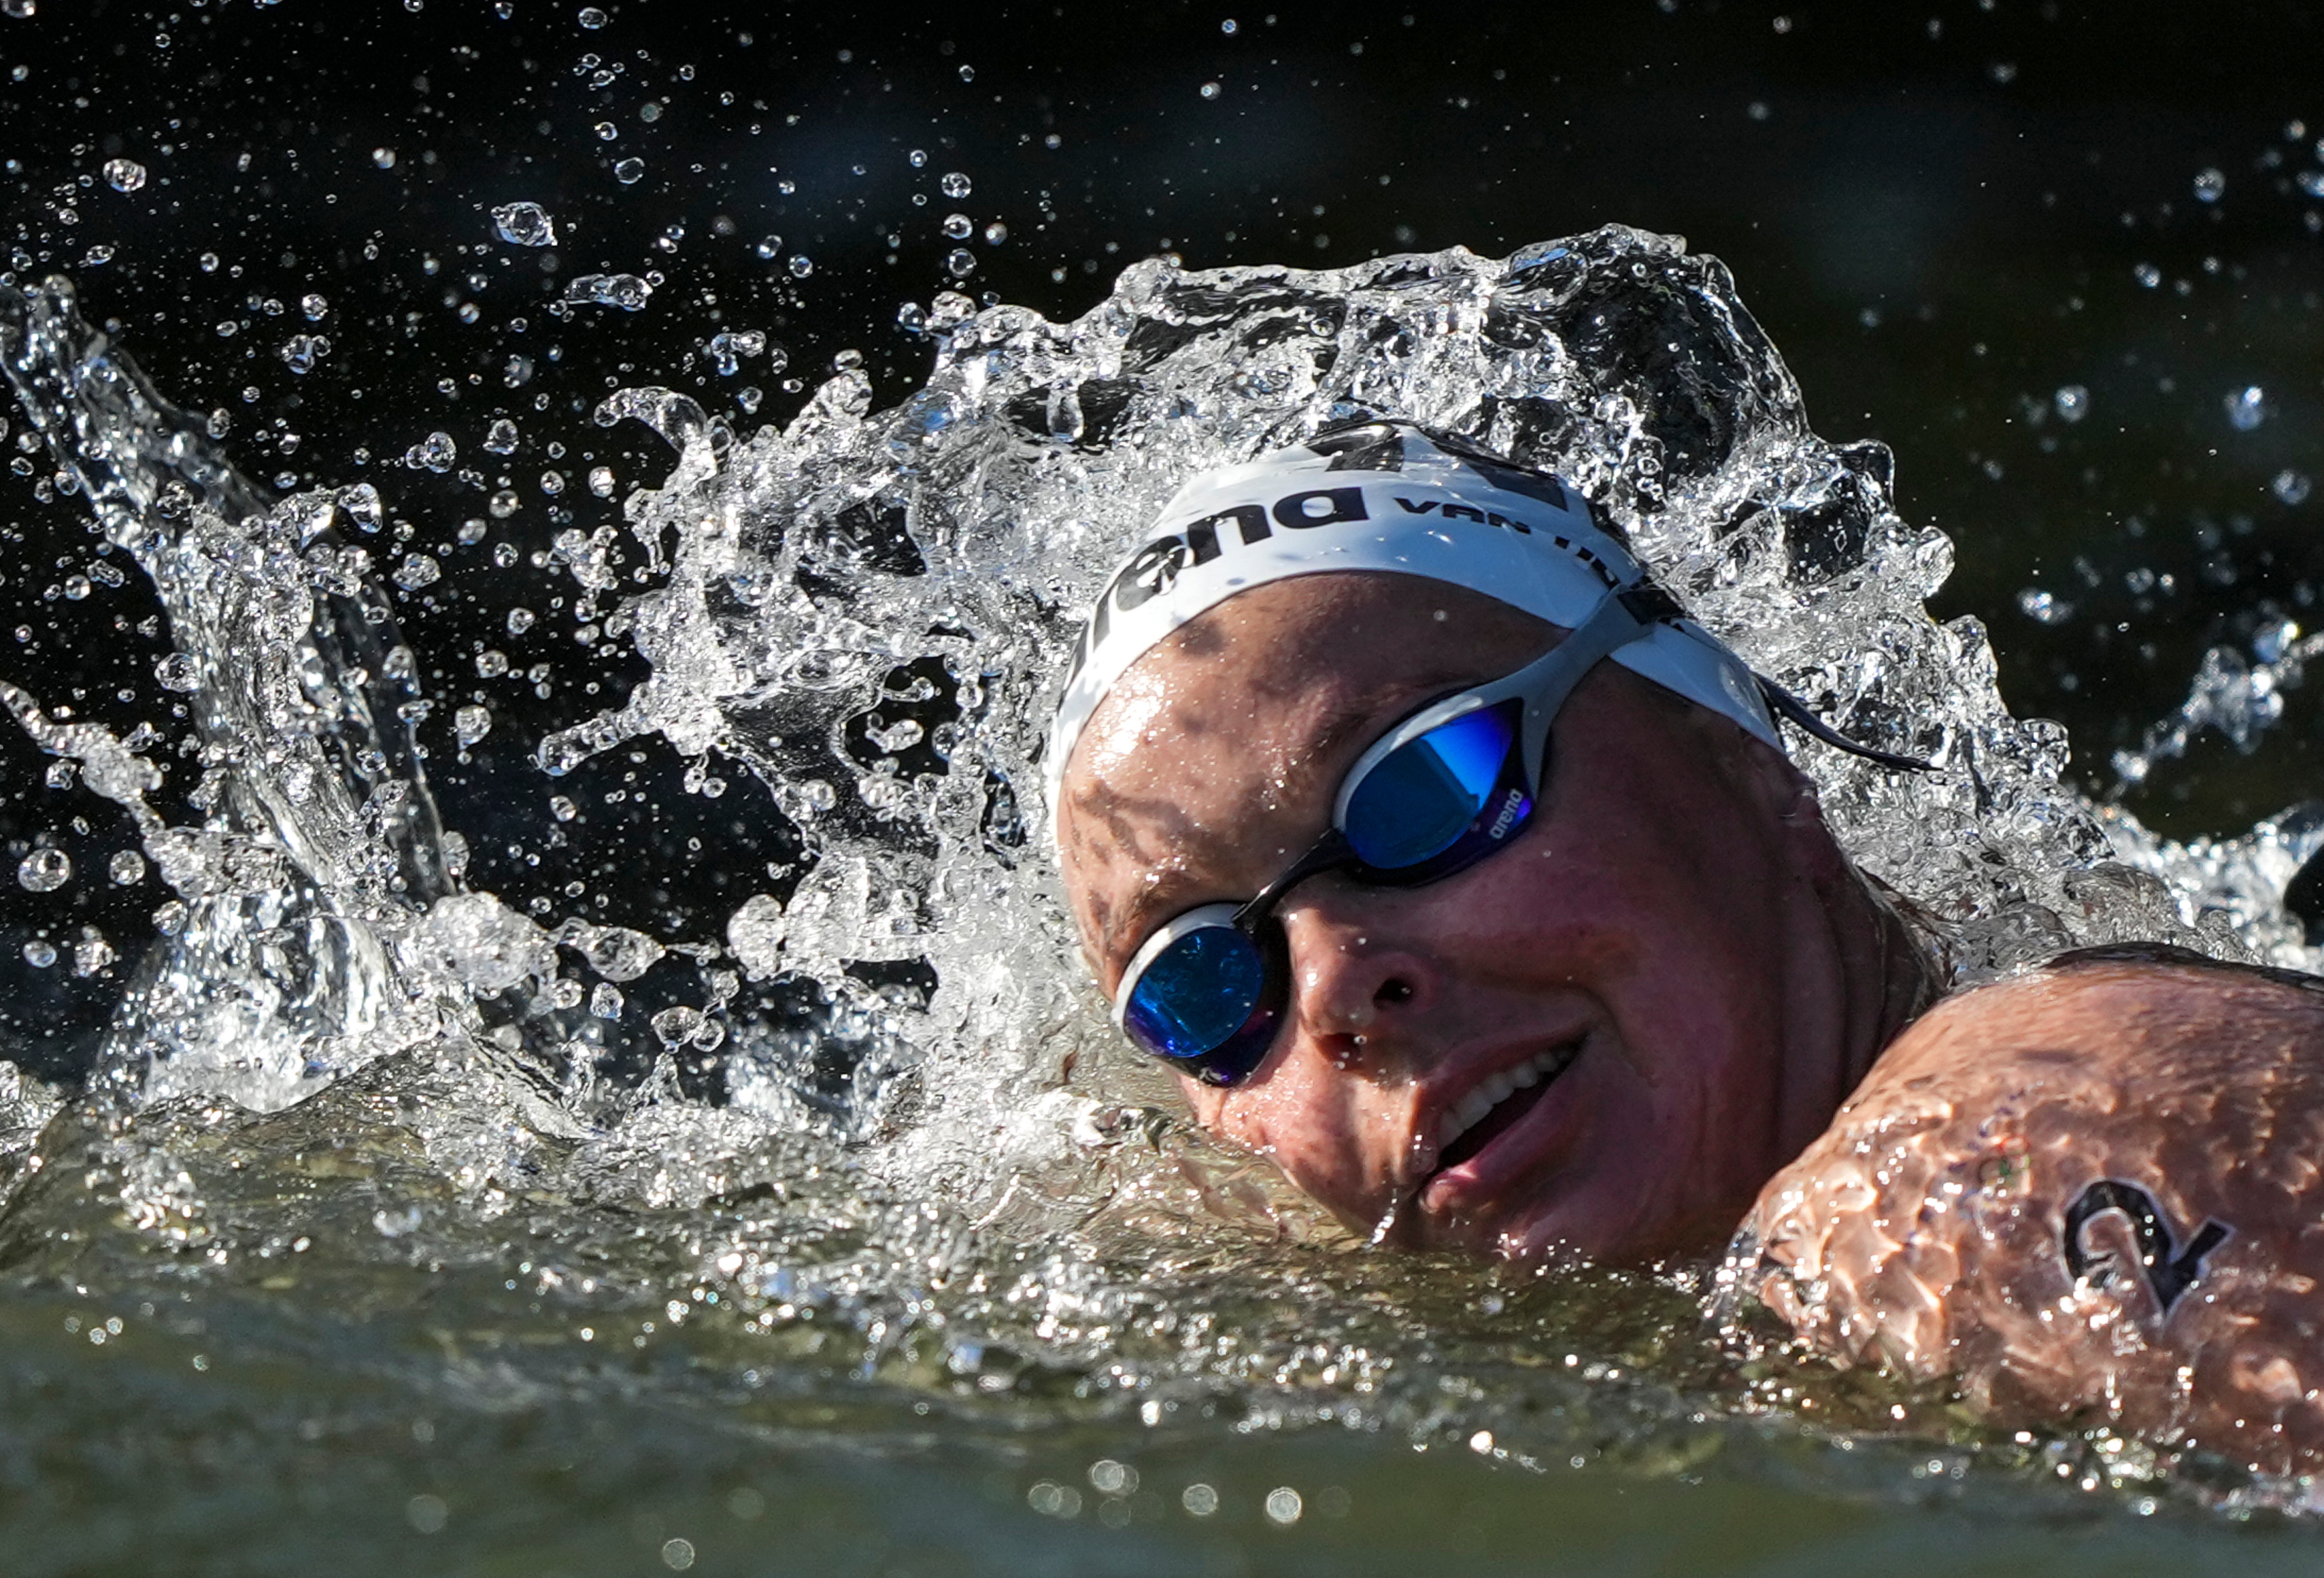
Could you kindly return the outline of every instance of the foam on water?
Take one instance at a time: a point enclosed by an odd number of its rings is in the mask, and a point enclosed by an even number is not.
[[[1939,773],[1892,774],[1794,737],[1845,845],[1925,913],[1968,983],[2080,944],[2143,937],[2283,963],[2315,964],[2273,897],[2315,831],[2269,824],[2236,843],[2172,846],[2065,785],[2063,730],[2006,710],[1983,626],[1924,612],[1951,565],[1946,537],[1895,513],[1886,450],[1818,438],[1790,375],[1717,263],[1667,238],[1612,227],[1491,261],[1456,249],[1323,272],[1133,265],[1102,303],[1070,323],[946,296],[926,318],[936,361],[924,389],[881,411],[862,371],[844,366],[785,428],[739,438],[668,390],[616,392],[597,420],[646,423],[675,453],[669,475],[625,505],[644,589],[626,592],[615,531],[564,532],[553,558],[576,585],[573,615],[644,660],[625,700],[534,745],[547,780],[652,735],[687,761],[681,794],[738,797],[796,833],[803,856],[698,937],[570,919],[549,927],[465,883],[466,842],[440,821],[410,725],[429,705],[366,537],[384,506],[369,484],[268,500],[77,310],[61,281],[0,297],[0,348],[22,404],[112,540],[153,581],[176,642],[161,682],[196,702],[199,819],[172,826],[152,807],[159,734],[60,720],[21,687],[0,692],[22,728],[128,814],[176,899],[113,1024],[86,1099],[15,1083],[5,1141],[19,1229],[68,1241],[100,1207],[132,1224],[113,1256],[191,1255],[228,1278],[299,1241],[349,1267],[521,1263],[550,1310],[711,1325],[755,1379],[844,1330],[853,1365],[905,1396],[973,1412],[1068,1394],[1157,1423],[1184,1405],[1473,1440],[1504,1454],[1696,1453],[1703,1398],[1740,1417],[1774,1398],[1696,1331],[1687,1279],[1471,1270],[1362,1255],[1254,1161],[1218,1153],[1181,1124],[1167,1085],[1120,1047],[1082,971],[1044,841],[1038,750],[1066,651],[1107,568],[1185,478],[1363,413],[1416,418],[1560,473],[1589,496],[1702,623],[1856,738],[1937,761]],[[693,970],[693,996],[651,1014],[647,1073],[625,1078],[599,1057],[641,976],[676,959]],[[1822,1378],[1837,1423],[1905,1417],[1882,1381]],[[618,309],[644,300],[595,275],[568,298]],[[85,1199],[32,1159],[88,1158]],[[295,1212],[248,1181],[289,1172],[303,1179]]]

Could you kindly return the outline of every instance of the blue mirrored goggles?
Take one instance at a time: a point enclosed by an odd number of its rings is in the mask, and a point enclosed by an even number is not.
[[[1609,594],[1560,646],[1522,669],[1424,706],[1374,743],[1351,768],[1336,796],[1332,824],[1314,846],[1248,902],[1206,904],[1177,916],[1153,933],[1131,958],[1116,996],[1116,1021],[1138,1047],[1209,1084],[1231,1085],[1256,1070],[1272,1044],[1289,1001],[1288,945],[1274,909],[1295,887],[1324,872],[1340,872],[1369,885],[1409,888],[1450,877],[1508,844],[1530,823],[1546,769],[1551,724],[1577,684],[1600,660],[1680,612],[1661,589],[1644,584]]]
[[[1274,909],[1293,889],[1314,875],[1338,871],[1371,886],[1412,887],[1450,877],[1508,844],[1530,823],[1545,775],[1552,724],[1575,687],[1603,658],[1684,614],[1666,592],[1646,581],[1610,591],[1563,643],[1525,669],[1424,706],[1374,743],[1350,770],[1334,801],[1332,825],[1311,849],[1248,902],[1206,904],[1177,916],[1153,933],[1132,957],[1116,994],[1115,1020],[1137,1046],[1206,1084],[1231,1086],[1253,1073],[1271,1047],[1290,999],[1288,943]],[[1828,745],[1892,769],[1935,771],[1931,762],[1865,746],[1840,734],[1772,680],[1753,677],[1770,709]]]

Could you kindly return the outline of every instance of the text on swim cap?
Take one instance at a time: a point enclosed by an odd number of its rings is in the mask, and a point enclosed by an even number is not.
[[[1306,530],[1372,519],[1360,486],[1304,490],[1280,497],[1268,506],[1246,503],[1215,512],[1147,542],[1130,558],[1100,596],[1069,665],[1068,684],[1109,634],[1112,614],[1132,612],[1169,590],[1183,569],[1213,561],[1231,547],[1248,547],[1273,536],[1275,528]],[[1536,529],[1522,520],[1465,503],[1390,494],[1404,512],[1471,521],[1530,536]],[[1582,557],[1610,586],[1615,578],[1595,553],[1561,534],[1554,539],[1556,547]]]

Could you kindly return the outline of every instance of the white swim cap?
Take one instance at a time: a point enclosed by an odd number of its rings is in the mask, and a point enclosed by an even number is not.
[[[1124,560],[1096,602],[1076,650],[1049,734],[1044,767],[1053,819],[1059,814],[1062,777],[1083,729],[1113,685],[1135,661],[1182,624],[1240,592],[1290,577],[1339,571],[1379,571],[1423,577],[1470,588],[1570,630],[1611,590],[1644,582],[1645,572],[1622,542],[1596,523],[1587,503],[1556,479],[1401,422],[1369,421],[1194,479],[1165,506],[1151,538]],[[1612,660],[1735,723],[1780,751],[1783,747],[1757,682],[1741,659],[1672,606],[1652,634],[1617,649]]]

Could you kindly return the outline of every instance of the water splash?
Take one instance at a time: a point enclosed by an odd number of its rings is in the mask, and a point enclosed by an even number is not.
[[[620,391],[597,420],[645,424],[676,456],[662,484],[629,496],[626,531],[566,529],[541,553],[575,585],[567,615],[639,675],[621,701],[533,744],[544,789],[650,736],[685,759],[678,797],[739,796],[798,847],[696,937],[570,919],[547,927],[464,881],[466,840],[442,826],[410,732],[427,697],[369,549],[385,503],[366,485],[268,500],[51,285],[0,296],[0,351],[22,403],[107,531],[155,584],[177,647],[161,681],[196,706],[199,819],[172,826],[147,801],[163,771],[148,741],[56,718],[23,689],[4,697],[32,738],[124,807],[183,911],[121,1006],[87,1108],[68,1106],[44,1149],[90,1156],[139,1238],[236,1264],[289,1226],[219,1155],[276,1170],[319,1142],[378,1158],[342,1198],[343,1257],[498,1264],[515,1214],[543,1296],[696,1323],[777,1356],[843,1328],[860,1376],[949,1407],[1064,1389],[1152,1424],[1222,1394],[1251,1416],[1487,1441],[1521,1458],[1568,1439],[1554,1411],[1591,1398],[1623,1452],[1686,1453],[1703,1397],[1725,1417],[1762,1406],[1693,1331],[1686,1283],[1447,1270],[1368,1256],[1265,1170],[1188,1132],[1163,1081],[1120,1049],[1084,977],[1045,849],[1038,749],[1076,622],[1117,554],[1185,477],[1365,413],[1416,418],[1558,471],[1585,493],[1705,624],[1850,734],[1943,769],[1898,776],[1795,739],[1842,843],[1927,914],[1968,982],[2078,944],[2144,936],[2280,957],[2279,914],[2206,905],[2200,863],[2067,787],[2063,730],[2006,713],[1982,624],[1927,616],[1951,547],[1894,512],[1886,450],[1818,438],[1790,375],[1717,263],[1667,238],[1612,227],[1492,261],[1457,250],[1319,272],[1134,265],[1102,303],[1069,323],[943,295],[922,319],[936,355],[926,387],[882,411],[860,365],[843,365],[786,427],[739,437],[672,391]],[[641,1077],[606,1056],[661,971],[691,971],[693,997],[652,1005]],[[1841,1423],[1906,1406],[1862,1376],[1818,1381]],[[1526,1380],[1519,1347],[1648,1354]],[[646,281],[590,275],[572,300],[641,307]],[[89,1207],[50,1184],[10,1208],[70,1223]],[[488,749],[510,730],[490,715],[454,724],[457,743]]]

